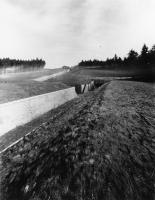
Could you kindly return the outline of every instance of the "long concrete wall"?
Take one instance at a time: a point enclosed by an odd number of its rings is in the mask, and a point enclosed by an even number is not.
[[[77,95],[74,87],[54,92],[36,96],[15,101],[3,104],[0,104],[0,136],[13,129],[19,126],[29,122],[37,117],[62,104],[76,97],[77,97]]]

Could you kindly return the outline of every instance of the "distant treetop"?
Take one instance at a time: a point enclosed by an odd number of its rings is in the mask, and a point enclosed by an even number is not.
[[[97,66],[101,66],[105,67],[122,65],[134,65],[132,66],[141,65],[155,65],[155,44],[149,51],[149,48],[144,44],[140,53],[139,55],[135,50],[131,49],[127,55],[128,56],[123,58],[123,59],[115,54],[113,58],[108,58],[105,60],[95,60],[97,59],[91,60],[83,60],[77,65],[86,67]]]
[[[44,60],[36,58],[37,59],[27,60],[12,59],[8,58],[2,58],[4,59],[0,59],[0,68],[5,68],[18,66],[22,66],[24,68],[33,68],[31,67],[43,68],[45,66],[46,62]]]

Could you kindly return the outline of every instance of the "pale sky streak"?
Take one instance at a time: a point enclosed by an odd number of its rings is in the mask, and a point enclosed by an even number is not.
[[[125,56],[129,49],[133,48],[138,51],[140,50],[141,46],[145,43],[151,47],[155,42],[155,1],[153,0],[0,0],[0,7],[0,57],[5,57],[26,59],[38,57],[47,60],[47,67],[60,67],[63,65],[74,65],[83,59],[94,59],[92,58],[104,59],[112,56],[116,53],[121,56]]]

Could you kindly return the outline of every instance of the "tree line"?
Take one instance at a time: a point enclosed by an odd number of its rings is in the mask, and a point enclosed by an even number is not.
[[[13,67],[20,66],[24,68],[34,68],[32,67],[43,68],[45,66],[46,62],[44,60],[36,58],[37,59],[27,60],[14,59],[6,58],[2,58],[4,59],[0,59],[0,66],[1,70],[2,68],[4,69],[9,67]]]
[[[83,61],[83,60],[77,65],[82,66],[122,66],[120,65],[125,66],[123,65],[127,66],[130,65],[135,66],[139,65],[143,66],[150,65],[148,66],[155,64],[155,46],[154,44],[150,50],[145,44],[144,44],[141,50],[141,51],[139,55],[135,50],[131,49],[127,55],[127,57],[122,58],[117,56],[115,53],[115,56],[112,58],[108,58],[104,61],[93,59],[95,60],[89,60]]]

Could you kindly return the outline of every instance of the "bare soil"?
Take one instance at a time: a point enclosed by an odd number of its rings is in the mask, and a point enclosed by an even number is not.
[[[24,199],[33,200],[89,200],[98,200],[102,199],[109,200],[142,200],[146,199],[151,200],[155,199],[155,172],[154,168],[155,164],[155,90],[153,84],[122,81],[113,81],[106,87],[102,87],[96,91],[85,94],[79,98],[69,102],[54,110],[48,121],[35,130],[21,141],[2,154],[0,172],[2,184],[1,186],[2,190],[1,194],[3,199],[12,200]]]

